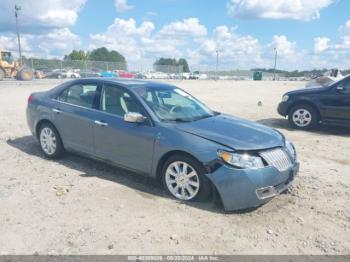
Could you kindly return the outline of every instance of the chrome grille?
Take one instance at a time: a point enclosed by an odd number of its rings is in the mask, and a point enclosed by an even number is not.
[[[277,168],[280,171],[284,171],[288,169],[292,164],[292,162],[287,152],[281,148],[277,148],[271,150],[263,151],[259,153],[262,158],[267,162],[269,166],[273,166]]]

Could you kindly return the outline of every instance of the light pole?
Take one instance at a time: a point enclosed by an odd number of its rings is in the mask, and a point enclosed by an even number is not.
[[[15,9],[16,25],[16,31],[18,40],[18,44],[20,60],[20,65],[22,66],[23,63],[22,58],[21,43],[20,38],[19,27],[18,18],[18,14],[21,9],[21,7],[19,5],[15,5]]]
[[[216,50],[216,80],[218,80],[218,70],[219,56],[219,50]]]
[[[274,75],[273,79],[275,82],[276,78],[276,72],[277,58],[277,48],[274,48],[275,53],[274,64]]]

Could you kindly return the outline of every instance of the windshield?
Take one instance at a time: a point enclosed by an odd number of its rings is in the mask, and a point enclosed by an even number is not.
[[[143,87],[142,88],[138,87],[135,91],[139,92],[138,93],[147,104],[154,113],[158,116],[160,120],[165,121],[184,121],[184,122],[197,120],[213,116],[215,113],[203,104],[187,93],[177,88],[171,89],[170,88],[158,89]]]
[[[2,60],[3,60],[9,63],[12,63],[13,60],[10,52],[2,52]]]

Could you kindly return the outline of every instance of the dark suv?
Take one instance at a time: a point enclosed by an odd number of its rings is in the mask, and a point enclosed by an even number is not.
[[[324,87],[306,88],[288,92],[284,94],[281,102],[278,107],[278,113],[284,117],[288,116],[289,123],[293,128],[304,129],[311,129],[320,123],[338,125],[350,126],[350,75],[341,80]]]

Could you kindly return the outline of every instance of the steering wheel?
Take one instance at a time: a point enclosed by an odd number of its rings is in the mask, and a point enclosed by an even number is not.
[[[177,112],[175,110],[183,107],[179,105],[175,105],[171,107],[173,108],[170,109],[170,113],[172,113]]]

